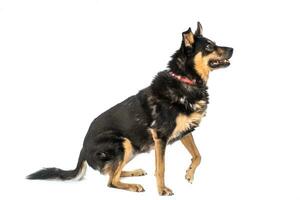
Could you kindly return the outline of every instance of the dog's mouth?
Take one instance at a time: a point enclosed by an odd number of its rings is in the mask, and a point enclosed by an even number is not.
[[[214,59],[209,61],[209,66],[212,68],[218,68],[227,67],[231,64],[230,63],[229,59],[222,59],[220,60]]]

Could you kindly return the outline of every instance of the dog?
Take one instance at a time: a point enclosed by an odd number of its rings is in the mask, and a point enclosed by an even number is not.
[[[141,169],[130,171],[122,171],[125,165],[138,154],[155,150],[155,173],[157,184],[158,193],[161,195],[173,195],[172,190],[167,187],[164,180],[165,166],[165,151],[167,145],[179,140],[192,156],[192,161],[187,171],[185,177],[189,182],[193,181],[195,171],[201,161],[201,157],[193,138],[192,133],[205,115],[209,101],[207,89],[207,83],[210,72],[220,68],[228,67],[230,64],[229,60],[232,56],[234,48],[219,46],[215,43],[202,35],[202,25],[198,22],[196,31],[193,33],[190,28],[186,31],[182,33],[182,39],[180,48],[174,53],[169,62],[167,70],[159,72],[154,78],[150,86],[140,90],[137,94],[130,97],[106,111],[96,118],[91,124],[85,137],[76,168],[73,170],[63,170],[56,168],[49,168],[43,169],[27,176],[28,179],[57,179],[66,180],[75,179],[79,180],[83,178],[88,165],[94,169],[109,175],[108,186],[121,189],[137,192],[143,192],[144,188],[138,184],[129,184],[120,181],[121,177],[140,176],[146,175],[146,172]]]

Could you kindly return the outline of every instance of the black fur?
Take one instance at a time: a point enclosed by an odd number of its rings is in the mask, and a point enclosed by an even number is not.
[[[75,170],[67,170],[69,171],[59,169],[57,168],[44,168],[46,169],[42,169],[34,173],[27,176],[27,179],[33,179],[31,180],[38,179],[56,179],[65,180],[69,180],[75,177],[77,177],[76,176],[78,172],[75,168]]]
[[[73,170],[63,170],[56,168],[45,168],[38,171],[27,176],[27,177],[25,178],[34,180],[35,179],[53,179],[68,180],[72,179],[76,177],[79,171],[84,160],[83,156],[83,152],[81,151],[76,168]]]
[[[201,100],[208,104],[208,95],[206,83],[201,77],[195,68],[194,58],[200,51],[204,57],[217,50],[220,56],[229,59],[232,53],[232,48],[220,47],[198,33],[194,38],[194,43],[187,47],[183,41],[180,47],[172,57],[168,65],[168,70],[162,71],[157,74],[149,87],[142,90],[106,111],[96,118],[91,124],[84,140],[78,164],[75,170],[66,171],[55,168],[44,169],[28,176],[29,179],[41,179],[58,178],[64,180],[75,177],[83,161],[87,161],[90,166],[95,169],[105,173],[105,166],[111,166],[112,170],[123,157],[124,151],[123,143],[125,138],[129,140],[133,147],[134,154],[146,152],[152,148],[153,144],[153,139],[149,132],[149,128],[153,128],[157,130],[158,137],[167,144],[175,141],[194,130],[198,125],[197,123],[191,124],[189,128],[171,140],[169,139],[176,125],[176,118],[180,113],[188,116],[192,113],[200,111],[195,110],[194,104]],[[191,85],[183,82],[171,76],[170,72],[195,80],[195,84]],[[208,44],[212,45],[209,49]]]

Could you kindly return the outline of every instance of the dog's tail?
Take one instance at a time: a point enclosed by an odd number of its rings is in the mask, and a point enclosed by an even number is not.
[[[81,150],[77,165],[77,167],[73,170],[64,170],[56,168],[45,168],[38,171],[27,176],[26,178],[29,179],[50,179],[69,180],[73,179],[77,180],[81,180],[84,176],[86,171],[87,166],[87,162],[84,159],[84,154],[83,150]]]

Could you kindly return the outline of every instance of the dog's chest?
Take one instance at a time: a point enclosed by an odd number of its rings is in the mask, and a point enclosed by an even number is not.
[[[176,118],[176,125],[171,134],[168,140],[169,142],[172,141],[177,140],[175,139],[179,138],[188,131],[198,126],[201,120],[204,115],[204,113],[198,112],[194,112],[188,115],[182,114],[178,114],[178,116]]]

